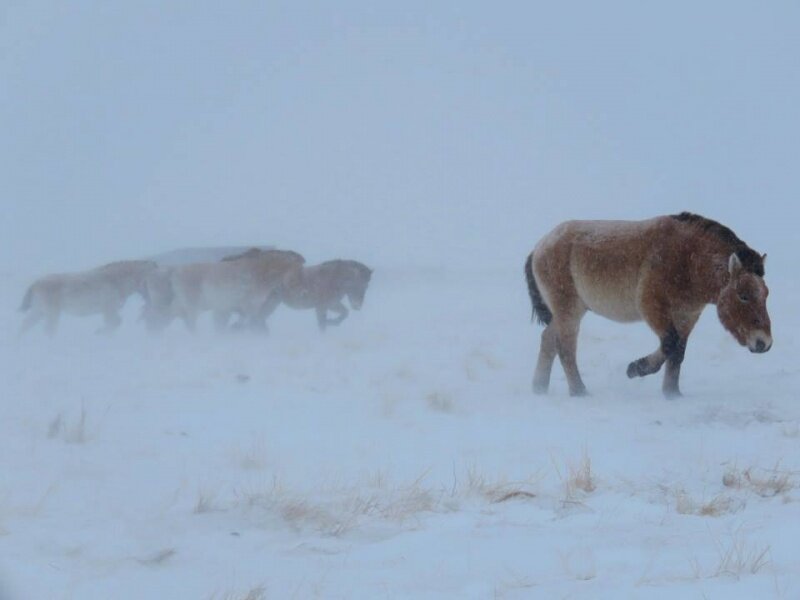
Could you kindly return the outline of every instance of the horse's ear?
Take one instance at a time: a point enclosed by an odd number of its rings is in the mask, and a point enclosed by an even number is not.
[[[762,263],[765,263],[767,258],[767,254],[765,252],[762,256]]]
[[[732,277],[736,277],[741,269],[742,265],[741,261],[736,253],[732,253],[729,259],[728,268],[729,272]]]

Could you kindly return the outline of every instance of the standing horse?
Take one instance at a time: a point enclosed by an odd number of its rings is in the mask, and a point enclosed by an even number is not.
[[[535,317],[546,326],[541,338],[541,347],[533,381],[534,393],[546,393],[554,360],[557,353],[566,374],[571,395],[583,395],[586,391],[576,363],[577,336],[581,319],[588,310],[619,322],[645,321],[659,338],[661,344],[654,352],[630,363],[626,374],[631,378],[654,374],[666,363],[663,391],[667,397],[680,396],[679,376],[688,338],[706,304],[716,304],[719,320],[739,343],[757,354],[768,351],[772,346],[771,325],[766,306],[768,289],[763,279],[765,256],[757,253],[725,226],[701,216],[686,212],[642,221],[570,221],[561,224],[539,242],[526,261],[525,272]]]
[[[104,325],[100,331],[107,332],[116,329],[121,323],[119,312],[130,295],[138,293],[146,298],[145,280],[148,275],[156,269],[156,262],[139,260],[114,262],[91,270],[78,273],[55,274],[44,277],[34,282],[28,289],[19,310],[28,312],[20,331],[21,335],[41,320],[45,319],[45,329],[50,336],[56,332],[61,312],[81,316],[100,314],[104,315]]]
[[[260,318],[267,318],[281,302],[294,309],[315,309],[319,328],[323,331],[330,325],[339,325],[350,313],[342,301],[346,295],[352,309],[360,311],[373,271],[360,262],[349,260],[331,260],[317,265],[291,271],[286,274],[276,295],[266,303],[260,314]],[[329,310],[338,314],[335,318],[328,318],[327,314]]]

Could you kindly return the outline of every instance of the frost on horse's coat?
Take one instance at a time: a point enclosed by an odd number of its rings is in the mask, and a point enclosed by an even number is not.
[[[579,325],[584,313],[591,311],[615,321],[626,322],[644,320],[658,336],[660,344],[654,352],[630,363],[627,371],[628,377],[645,376],[656,372],[667,362],[663,390],[667,396],[679,395],[679,375],[687,340],[705,305],[716,304],[721,323],[739,342],[754,352],[766,352],[772,345],[771,326],[766,307],[767,287],[763,280],[765,256],[754,251],[729,229],[715,221],[689,212],[641,221],[571,221],[560,224],[540,241],[526,261],[525,271],[535,316],[545,324],[533,385],[535,393],[547,392],[554,356],[559,355],[573,395],[586,393],[575,358]]]

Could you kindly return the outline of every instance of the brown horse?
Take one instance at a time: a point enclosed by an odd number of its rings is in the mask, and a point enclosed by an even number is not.
[[[331,260],[318,265],[292,270],[285,275],[276,295],[267,302],[260,314],[260,318],[267,318],[281,302],[294,309],[315,309],[319,328],[323,331],[330,325],[339,325],[350,313],[342,301],[346,295],[350,305],[355,310],[360,310],[372,275],[372,270],[362,263],[351,260]],[[330,320],[326,314],[330,310],[338,315]]]
[[[233,257],[228,257],[219,262],[189,264],[159,269],[148,278],[148,302],[142,315],[149,329],[161,330],[177,317],[182,318],[189,329],[194,330],[199,312],[212,311],[218,330],[225,330],[231,315],[237,313],[249,321],[254,321],[260,309],[280,285],[283,277],[289,270],[301,268],[305,258],[293,251],[254,249]]]
[[[109,332],[117,328],[121,322],[119,313],[129,296],[138,293],[146,298],[145,281],[149,274],[156,270],[156,263],[151,261],[136,260],[113,262],[91,270],[77,273],[53,274],[35,281],[28,289],[23,300],[20,310],[28,312],[20,331],[20,335],[43,319],[45,320],[45,330],[50,335],[55,333],[62,312],[79,316],[102,314],[104,318],[104,325],[100,332]]]
[[[619,322],[645,321],[659,338],[661,344],[654,352],[630,363],[626,374],[631,378],[657,373],[666,361],[663,391],[667,397],[680,395],[679,376],[687,340],[705,305],[716,304],[719,320],[739,343],[756,353],[767,352],[772,344],[771,325],[766,306],[768,289],[763,279],[765,256],[755,252],[726,227],[702,216],[684,213],[641,221],[570,221],[561,224],[539,242],[526,261],[525,271],[534,314],[546,327],[542,334],[540,351],[533,382],[534,393],[547,392],[554,358],[558,354],[566,374],[571,395],[583,395],[586,391],[576,363],[577,336],[581,319],[588,310]]]

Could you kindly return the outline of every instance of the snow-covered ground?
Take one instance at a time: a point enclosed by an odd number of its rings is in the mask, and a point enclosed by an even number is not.
[[[278,309],[269,336],[214,335],[208,321],[194,337],[177,324],[160,337],[149,337],[134,323],[139,301],[130,301],[123,326],[113,337],[94,335],[98,321],[63,318],[60,334],[51,341],[39,330],[16,342],[20,315],[14,311],[29,279],[20,273],[3,273],[0,287],[0,475],[0,598],[6,600],[52,598],[98,599],[325,598],[800,598],[800,454],[798,339],[800,288],[787,277],[769,281],[775,348],[756,357],[737,345],[707,309],[689,345],[681,383],[686,397],[669,402],[660,395],[660,375],[630,382],[624,374],[628,362],[653,350],[658,342],[643,324],[623,326],[588,315],[581,333],[578,356],[591,397],[570,398],[558,363],[549,397],[532,396],[529,387],[541,329],[528,322],[530,310],[520,268],[494,272],[377,270],[363,310],[321,336],[312,314]]]

